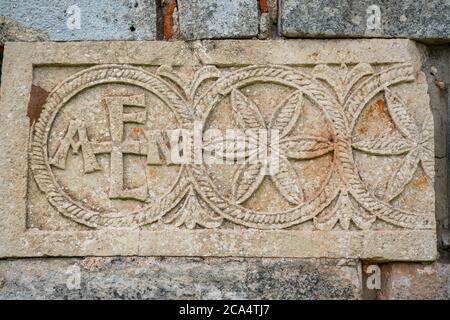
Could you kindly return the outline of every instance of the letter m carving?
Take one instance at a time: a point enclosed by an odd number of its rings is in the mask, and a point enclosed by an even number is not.
[[[64,138],[60,142],[54,155],[50,161],[50,164],[61,169],[65,169],[67,156],[70,148],[72,148],[73,154],[77,154],[80,148],[81,148],[84,166],[84,172],[89,173],[100,169],[98,164],[90,142],[89,142],[86,129],[83,122],[79,120],[71,120]],[[78,141],[73,140],[77,134],[78,138]]]

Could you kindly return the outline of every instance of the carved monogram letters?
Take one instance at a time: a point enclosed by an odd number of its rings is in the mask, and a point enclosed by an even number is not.
[[[146,156],[148,165],[161,165],[161,155],[167,160],[167,165],[172,163],[170,144],[165,138],[164,134],[159,130],[156,132],[147,132],[146,135],[150,138],[148,141],[124,140],[124,123],[130,123],[145,124],[147,120],[145,97],[142,93],[141,95],[121,96],[108,96],[103,99],[108,109],[111,137],[110,141],[103,142],[89,141],[87,134],[87,129],[83,123],[75,119],[70,121],[67,132],[61,141],[54,155],[49,161],[50,165],[63,169],[66,167],[66,160],[70,147],[75,154],[81,148],[84,162],[84,172],[88,173],[101,169],[95,156],[96,154],[110,154],[111,164],[109,190],[109,197],[112,199],[134,199],[142,201],[146,200],[148,192],[148,188],[147,183],[141,186],[133,189],[124,189],[124,163],[123,159],[125,154],[141,155]],[[124,113],[125,106],[132,107],[140,107],[145,111]],[[78,141],[75,141],[75,136],[78,136]]]
[[[78,72],[58,85],[49,96],[39,119],[33,128],[30,150],[31,169],[36,182],[51,204],[63,215],[79,223],[96,228],[109,226],[134,227],[158,222],[186,228],[223,228],[225,224],[258,229],[280,229],[294,227],[311,222],[307,228],[314,230],[354,230],[382,228],[432,229],[434,224],[432,212],[417,212],[408,203],[419,180],[423,188],[433,188],[434,167],[433,120],[428,106],[424,106],[422,115],[413,114],[408,106],[405,86],[415,81],[415,72],[411,64],[397,63],[382,66],[359,63],[340,66],[321,64],[311,67],[291,67],[276,65],[255,65],[224,70],[209,66],[198,69],[190,80],[166,65],[153,72],[127,65],[100,65]],[[173,155],[188,154],[190,159],[209,150],[217,150],[236,155],[236,160],[223,164],[205,163],[201,157],[187,163],[174,161]],[[219,130],[236,129],[243,133],[244,148],[225,135],[213,137],[206,134],[209,129]],[[98,181],[98,190],[74,189],[67,175],[89,184],[92,179]],[[192,136],[176,135],[175,139],[165,132],[169,128],[175,130],[191,130]],[[198,150],[186,142],[191,139],[203,142]],[[171,179],[165,171],[169,167],[177,172]],[[195,124],[200,124],[202,128],[195,137]],[[93,102],[89,108],[81,104],[88,100]],[[221,152],[213,152],[213,157],[223,157]],[[377,166],[360,165],[376,161]],[[254,154],[264,154],[264,162],[258,157]],[[259,143],[264,132],[265,142]],[[86,98],[90,93],[95,100]]]

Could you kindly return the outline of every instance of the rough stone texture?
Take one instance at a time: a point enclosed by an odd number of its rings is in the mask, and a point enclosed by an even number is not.
[[[259,15],[258,2],[254,0],[178,0],[179,24],[182,38],[186,40],[201,39],[228,38],[247,38],[256,37],[258,33]]]
[[[450,261],[439,261],[432,264],[407,263],[393,263],[385,265],[381,267],[382,273],[382,286],[377,298],[382,299],[450,299]]]
[[[268,11],[270,15],[271,20],[275,23],[278,21],[278,0],[267,0],[266,3],[267,3]]]
[[[450,199],[450,181],[448,178],[448,169],[450,165],[450,158],[448,155],[448,150],[450,150],[450,123],[449,119],[450,111],[450,96],[449,92],[450,84],[450,45],[447,49],[447,55],[443,57],[447,59],[448,63],[447,67],[448,71],[447,84],[447,102],[448,100],[447,109],[447,151],[446,155],[447,159],[447,206],[448,218],[447,229],[443,237],[444,247],[450,259],[450,211],[448,199]]]
[[[0,260],[0,299],[222,299],[361,299],[360,289],[361,285],[359,264],[351,260],[342,261],[321,259],[264,259],[194,258],[147,258],[141,257],[113,258],[109,257],[101,258],[88,257],[83,259],[70,258],[66,259],[36,259]]]
[[[251,256],[357,258],[376,260],[434,260],[436,255],[433,187],[434,165],[433,122],[426,93],[426,78],[420,70],[424,47],[407,40],[301,41],[270,42],[242,41],[172,42],[44,44],[11,43],[6,46],[1,110],[5,115],[1,124],[1,150],[8,157],[1,162],[2,180],[10,182],[2,187],[0,203],[1,256],[96,255]],[[203,123],[203,148],[229,146],[228,137],[206,136],[208,129],[268,129],[281,131],[280,157],[271,161],[267,177],[261,159],[253,163],[249,156],[244,156],[244,165],[234,162],[202,166],[189,157],[187,165],[169,165],[170,155],[164,152],[154,130],[189,128],[195,123]],[[51,92],[43,107],[39,102],[43,92]],[[275,150],[274,140],[264,141],[264,148]],[[199,68],[198,62],[208,63],[208,67]],[[31,84],[42,89],[30,92]]]
[[[1,68],[3,61],[3,54],[4,46],[2,45],[0,45],[0,85],[1,83],[1,76],[2,68]]]
[[[448,42],[450,38],[450,2],[439,0],[404,0],[400,1],[380,0],[340,0],[334,1],[312,0],[281,0],[281,26],[283,35],[289,37],[402,37],[426,41],[443,41]],[[371,12],[368,8],[373,5],[378,5],[381,13],[380,25],[373,19]]]
[[[0,5],[0,42],[13,41],[40,41],[44,40],[59,41],[94,40],[156,40],[156,27],[157,23],[156,10],[156,0],[99,0],[94,2],[86,0],[75,1],[29,0],[25,1],[9,0],[1,0]],[[68,20],[75,16],[73,11],[67,9],[73,5],[77,5],[80,10],[81,21],[79,30],[74,24],[67,24]]]
[[[272,21],[270,16],[269,13],[262,13],[261,16],[260,20],[258,38],[261,39],[266,39],[270,38],[272,31]]]
[[[441,241],[439,244],[442,249],[443,253],[442,256],[448,259],[450,259],[450,234],[449,230],[442,230],[441,235]]]
[[[435,178],[436,202],[436,217],[438,237],[438,246],[442,247],[445,240],[445,232],[449,227],[448,192],[448,140],[447,136],[448,118],[448,110],[449,106],[448,101],[449,96],[447,87],[449,83],[449,49],[448,45],[442,45],[440,46],[428,46],[427,49],[426,59],[422,69],[427,77],[428,89],[428,93],[430,97],[430,105],[433,113],[435,126],[435,168],[436,174]],[[440,83],[445,83],[444,88],[440,87]]]

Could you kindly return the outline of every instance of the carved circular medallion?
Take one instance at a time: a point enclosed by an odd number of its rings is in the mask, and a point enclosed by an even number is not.
[[[171,209],[186,193],[187,189],[182,166],[169,166],[157,151],[165,137],[158,135],[158,129],[180,128],[191,121],[189,112],[183,99],[162,79],[139,68],[120,65],[106,65],[90,68],[78,73],[62,82],[50,93],[39,119],[33,128],[30,153],[31,169],[39,187],[46,195],[49,202],[64,216],[91,227],[110,226],[132,227],[155,221]]]
[[[245,226],[264,229],[284,228],[310,219],[323,209],[336,195],[338,185],[333,164],[333,154],[335,133],[329,119],[324,118],[321,102],[311,91],[312,78],[288,67],[276,66],[254,66],[238,70],[219,80],[204,94],[195,107],[196,120],[202,122],[204,130],[213,127],[207,124],[214,119],[213,112],[224,118],[227,107],[232,110],[233,118],[239,128],[246,132],[266,132],[265,142],[259,134],[256,148],[263,149],[268,156],[268,163],[264,164],[260,158],[252,163],[251,156],[245,156],[242,162],[235,164],[231,179],[217,179],[219,170],[210,165],[193,165],[191,168],[197,190],[213,209],[227,219]],[[314,125],[303,130],[297,128],[299,120],[309,112],[316,112]],[[258,190],[269,184],[273,186],[272,190],[264,190],[258,202],[259,208],[251,208],[248,203]],[[269,206],[274,204],[275,192],[280,199],[281,206],[274,208],[260,208],[265,197],[271,199]],[[275,106],[269,106],[265,108],[270,117],[262,113],[263,104],[269,105],[275,98],[274,93],[278,90],[282,96]],[[226,138],[209,144],[212,148],[228,143]],[[296,162],[311,162],[315,161],[315,172],[311,164],[296,165]],[[224,185],[225,180],[232,181],[229,192]],[[270,94],[257,103],[258,96],[265,93]],[[310,175],[301,183],[302,175]],[[254,98],[249,97],[249,92],[254,92]],[[226,119],[222,122],[232,123],[231,119]],[[272,167],[275,172],[267,174]],[[316,171],[318,167],[322,167],[321,172]],[[322,121],[317,120],[322,117]]]

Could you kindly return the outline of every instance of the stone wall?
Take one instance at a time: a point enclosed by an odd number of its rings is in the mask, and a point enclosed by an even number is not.
[[[254,39],[314,38],[409,38],[427,44],[426,62],[422,68],[426,75],[435,124],[436,196],[436,210],[439,258],[435,263],[378,263],[381,279],[381,290],[372,290],[367,285],[373,270],[371,261],[321,259],[239,258],[193,258],[113,257],[0,259],[0,299],[71,298],[95,299],[100,298],[142,298],[155,299],[172,298],[201,299],[238,298],[297,299],[409,299],[450,298],[450,253],[447,168],[448,164],[448,130],[450,38],[450,1],[403,0],[394,2],[385,0],[364,1],[344,0],[334,1],[308,0],[100,0],[94,3],[84,0],[64,1],[30,0],[24,1],[2,0],[0,4],[0,60],[4,41],[167,40],[207,41],[213,39],[247,38]]]

